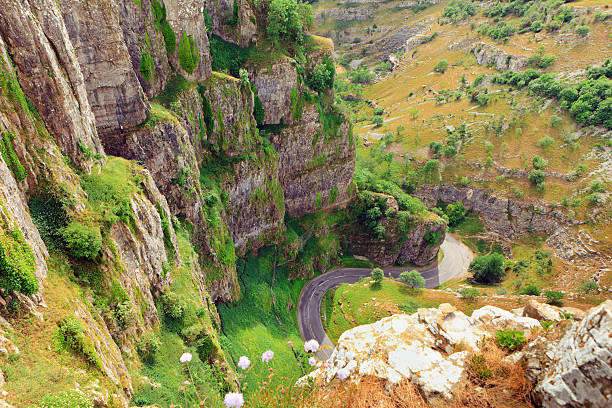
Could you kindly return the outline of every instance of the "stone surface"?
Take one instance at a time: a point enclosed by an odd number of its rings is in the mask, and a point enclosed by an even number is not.
[[[612,300],[607,300],[600,306],[590,309],[582,321],[573,323],[558,342],[549,342],[538,340],[528,346],[525,355],[528,370],[527,375],[536,383],[535,392],[536,398],[541,405],[548,408],[579,407],[600,408],[609,407],[612,399]]]
[[[68,33],[76,53],[85,82],[89,102],[96,119],[96,125],[99,132],[103,133],[116,132],[139,124],[146,119],[149,106],[133,69],[132,62],[125,43],[120,23],[120,17],[116,1],[100,0],[83,1],[79,0],[59,0],[59,4]]]
[[[506,53],[506,52],[492,45],[482,42],[473,44],[470,51],[473,53],[476,58],[478,64],[486,66],[490,65],[494,65],[498,70],[503,71],[511,70],[516,71],[520,71],[527,66],[527,58]]]
[[[563,319],[560,313],[559,309],[547,304],[540,303],[532,299],[530,299],[525,305],[523,311],[523,316],[530,317],[539,320],[552,321],[557,322]]]
[[[233,14],[234,0],[210,0],[205,3],[206,10],[211,17],[212,22],[211,33],[220,37],[225,40],[244,47],[257,43],[257,24],[253,21],[256,15],[252,9],[252,3],[246,0],[238,0],[238,20],[234,26],[228,25],[226,22],[231,19]]]
[[[91,149],[92,154],[105,155],[95,129],[95,119],[88,101],[86,88],[77,57],[69,37],[58,6],[53,0],[22,1],[14,0],[1,0],[0,5],[0,34],[15,65],[21,87],[26,96],[30,99],[44,121],[58,146],[77,165],[87,170],[91,167],[91,160],[79,145]]]
[[[297,74],[294,60],[288,57],[283,57],[270,63],[265,66],[247,66],[250,81],[255,85],[258,96],[262,102],[265,113],[263,124],[280,124],[281,120],[285,124],[289,124],[293,123],[293,118],[291,110],[291,92],[298,87]]]

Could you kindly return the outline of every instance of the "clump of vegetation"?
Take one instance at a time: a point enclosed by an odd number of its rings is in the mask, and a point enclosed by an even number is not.
[[[546,303],[557,306],[561,306],[562,304],[562,300],[564,297],[564,293],[559,291],[547,290],[545,292],[546,299]]]
[[[71,390],[67,391],[64,391],[44,396],[37,406],[37,408],[94,408],[93,399],[79,391]]]
[[[98,368],[102,368],[102,364],[100,358],[96,352],[93,344],[91,340],[85,336],[83,327],[78,319],[74,317],[68,317],[61,322],[58,328],[55,336],[58,342],[59,349],[69,349],[73,352],[82,355],[88,363]]]
[[[599,287],[597,283],[591,280],[588,280],[581,284],[578,289],[582,292],[588,294],[595,294],[599,292]]]
[[[405,271],[400,274],[398,280],[413,288],[418,289],[424,288],[425,284],[425,280],[419,272],[415,270]]]
[[[164,3],[156,0],[153,0],[152,5],[152,10],[153,22],[156,28],[162,33],[164,40],[166,51],[169,54],[174,54],[176,47],[176,36],[173,30],[169,24],[166,19],[166,8]]]
[[[434,66],[434,71],[440,73],[445,73],[448,68],[448,61],[445,59],[441,60]]]
[[[161,347],[161,342],[159,338],[155,333],[151,332],[147,332],[141,339],[137,344],[137,350],[139,355],[144,362],[150,363],[154,361]]]
[[[154,61],[150,54],[144,51],[141,56],[141,62],[140,60],[139,70],[142,76],[146,80],[151,80],[154,76],[155,72]]]
[[[355,84],[363,84],[365,85],[370,84],[375,80],[375,75],[366,68],[363,68],[358,70],[350,71],[348,75],[351,82]]]
[[[505,275],[504,262],[505,260],[503,255],[498,253],[493,253],[491,254],[477,257],[470,263],[469,270],[473,272],[474,276],[474,280],[480,283],[489,284],[499,282]]]
[[[197,66],[199,62],[200,56],[199,52],[196,45],[193,37],[184,33],[179,42],[178,53],[178,57],[180,65],[185,71],[191,74]]]
[[[331,89],[334,87],[335,69],[334,63],[332,59],[325,57],[323,63],[316,65],[311,73],[306,77],[306,83],[309,87],[315,91],[320,93],[327,89]]]
[[[529,58],[528,63],[531,67],[544,69],[553,64],[556,59],[556,56],[552,54],[544,54],[544,48],[542,45],[538,51],[538,52]]]
[[[470,16],[474,16],[476,12],[476,8],[473,2],[469,0],[452,0],[444,9],[442,15],[446,20],[441,20],[441,24],[447,20],[453,23],[469,18]]]
[[[459,290],[459,293],[466,302],[472,303],[476,301],[480,295],[480,292],[475,288],[463,288]]]
[[[526,286],[522,288],[519,292],[522,295],[540,296],[541,292],[540,288],[536,285],[537,284],[531,283]]]
[[[61,232],[61,234],[65,244],[71,255],[77,258],[89,260],[95,260],[100,253],[102,246],[102,239],[99,227],[95,226],[86,225],[78,221],[73,221],[64,228]]]
[[[304,41],[304,30],[310,27],[314,22],[314,16],[310,5],[299,0],[272,0],[269,5],[266,30],[269,38],[278,44],[282,43],[299,47],[303,45]]]
[[[384,273],[382,269],[380,268],[374,268],[371,273],[371,276],[375,283],[381,283],[384,277]]]
[[[0,126],[0,153],[5,162],[15,177],[16,181],[20,181],[24,180],[27,176],[27,171],[20,162],[14,149],[12,145],[12,140],[14,140],[15,136],[12,132],[8,131],[3,131]]]
[[[11,231],[5,226],[0,224],[0,286],[9,293],[14,292],[19,292],[28,296],[37,292],[39,287],[37,279],[35,275],[35,261],[34,256],[29,246],[26,242],[20,230],[16,228]]]
[[[514,329],[509,330],[498,330],[496,333],[496,342],[498,346],[506,349],[510,351],[514,351],[520,349],[525,344],[526,340],[524,336],[524,332]]]

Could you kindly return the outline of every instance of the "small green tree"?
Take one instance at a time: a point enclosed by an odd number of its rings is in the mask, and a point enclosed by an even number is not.
[[[505,270],[503,266],[505,260],[504,256],[498,253],[493,253],[489,255],[481,256],[476,258],[470,263],[469,270],[473,272],[475,280],[480,283],[489,284],[499,282],[505,275]]]
[[[399,279],[400,281],[413,288],[424,288],[425,284],[425,280],[418,271],[414,270],[409,271],[405,271],[400,274]]]
[[[448,61],[445,59],[443,59],[436,64],[434,68],[434,71],[440,73],[444,73],[448,68]]]
[[[383,282],[382,281],[384,277],[384,273],[382,269],[380,268],[374,268],[371,273],[371,276],[373,280],[377,283]]]
[[[449,225],[454,226],[463,220],[467,211],[461,202],[459,200],[454,204],[450,204],[445,208],[445,213],[448,217]]]
[[[545,292],[546,300],[547,298],[546,303],[553,305],[560,306],[562,305],[562,300],[564,296],[564,292],[550,290],[546,290]]]
[[[542,170],[543,169],[548,165],[548,161],[539,156],[535,156],[533,159],[532,164],[533,162],[533,167],[538,170]]]
[[[314,21],[314,16],[310,5],[297,0],[271,0],[269,7],[267,21],[268,24],[266,29],[269,37],[275,42],[279,42],[283,41],[289,43],[302,44],[304,37],[303,33],[304,29],[310,27]]]

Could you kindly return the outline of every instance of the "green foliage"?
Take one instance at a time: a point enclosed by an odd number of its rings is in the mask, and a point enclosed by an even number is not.
[[[515,329],[510,330],[498,330],[496,333],[496,342],[498,346],[506,349],[510,351],[514,351],[519,349],[523,346],[526,341],[523,331],[519,331]]]
[[[254,104],[253,115],[256,121],[257,125],[262,125],[265,117],[265,111],[263,107],[263,104],[261,100],[258,95],[254,85],[252,84],[251,83],[251,88],[254,94]]]
[[[474,354],[471,358],[468,365],[468,369],[481,381],[485,381],[492,377],[493,371],[487,366],[485,356],[478,354]]]
[[[464,218],[467,211],[461,202],[458,201],[454,204],[449,204],[444,211],[448,218],[448,222],[449,226],[457,226]]]
[[[202,85],[198,85],[198,91],[202,99],[202,107],[203,119],[206,126],[206,133],[209,137],[213,134],[214,128],[214,119],[213,114],[212,107],[208,99],[205,94],[205,90],[206,88]]]
[[[441,60],[434,66],[434,71],[440,73],[445,73],[448,68],[448,61],[445,59]]]
[[[213,27],[213,23],[212,18],[205,7],[203,7],[202,11],[206,28],[207,33],[210,33]]]
[[[424,288],[425,284],[425,280],[418,271],[414,270],[409,271],[405,271],[400,274],[398,280],[404,283],[413,288],[418,288],[416,289]]]
[[[505,270],[503,266],[505,260],[503,255],[498,253],[493,253],[491,254],[477,257],[469,264],[469,270],[473,272],[475,281],[486,284],[490,284],[498,282],[505,276]]]
[[[301,45],[304,41],[304,30],[310,27],[314,21],[314,16],[310,5],[299,0],[272,0],[269,5],[266,31],[270,39],[277,43],[284,43],[288,45]]]
[[[153,332],[146,332],[138,342],[136,346],[139,355],[144,362],[150,363],[155,361],[157,355],[161,348],[162,344],[158,336]]]
[[[459,290],[459,294],[461,295],[463,299],[470,303],[472,303],[476,301],[480,295],[480,292],[475,288],[463,288]]]
[[[589,294],[595,294],[599,292],[599,285],[595,282],[591,280],[588,280],[579,286],[578,290],[584,293]]]
[[[384,277],[384,273],[382,269],[378,268],[374,268],[371,273],[371,276],[373,280],[377,283],[383,282],[382,281]]]
[[[334,85],[335,71],[335,66],[333,60],[326,56],[321,64],[317,64],[314,68],[312,72],[308,75],[306,79],[306,83],[309,87],[315,91],[320,93],[327,89],[333,89]]]
[[[584,25],[583,25],[581,26],[576,27],[575,32],[577,34],[581,36],[587,36],[590,30],[588,26]]]
[[[66,247],[72,256],[81,259],[93,260],[97,258],[100,253],[102,246],[102,240],[99,227],[86,225],[78,221],[73,221],[60,231]]]
[[[387,61],[384,62],[379,64],[374,67],[373,70],[376,72],[387,72],[391,70],[391,63]]]
[[[178,57],[180,65],[185,71],[191,74],[197,66],[199,62],[200,55],[194,40],[192,36],[184,33],[179,42],[178,53]]]
[[[154,61],[149,53],[143,51],[141,57],[140,65],[139,70],[142,76],[146,80],[150,80],[154,77],[155,73]]]
[[[165,5],[162,0],[161,3],[156,0],[153,0],[152,5],[152,10],[153,22],[156,28],[162,33],[164,40],[166,51],[169,54],[174,54],[176,47],[176,36],[174,32],[169,24],[166,19],[166,9]]]
[[[125,329],[129,328],[135,325],[138,321],[138,315],[131,301],[126,300],[116,305],[114,312],[115,318],[120,328]]]
[[[17,182],[24,180],[27,176],[27,171],[21,164],[12,145],[12,140],[14,140],[15,136],[12,132],[8,131],[3,131],[0,126],[0,153],[6,164],[13,174]]]
[[[37,279],[35,275],[35,258],[29,246],[26,242],[20,230],[17,228],[11,231],[6,225],[2,225],[2,221],[0,219],[0,287],[4,289],[9,293],[16,291],[28,296],[37,292],[39,287]]]
[[[476,12],[476,8],[473,2],[469,0],[452,0],[443,10],[442,16],[454,23],[469,18],[470,16],[474,16]]]
[[[210,36],[210,53],[212,61],[212,70],[229,74],[237,78],[239,77],[239,71],[244,65],[248,59],[250,52],[248,48],[243,48],[235,44],[226,41],[215,35]]]
[[[178,95],[182,92],[188,89],[190,85],[188,81],[184,77],[179,74],[175,74],[170,77],[164,89],[157,97],[160,102],[166,106],[170,106],[170,105],[178,100]]]
[[[69,220],[61,202],[51,197],[52,198],[31,198],[28,202],[30,213],[33,221],[48,249],[60,249],[63,245],[61,230],[65,227]]]
[[[94,408],[93,398],[87,396],[81,392],[73,390],[68,390],[44,396],[37,406],[37,408]]]
[[[532,56],[528,59],[528,63],[531,67],[544,69],[553,64],[556,60],[556,56],[552,54],[543,54],[544,48],[541,46],[537,53]]]
[[[537,284],[532,283],[520,289],[519,293],[522,295],[540,296],[541,292],[540,288],[536,285]]]
[[[350,71],[348,75],[350,80],[354,84],[366,84],[364,85],[371,84],[374,80],[376,76],[366,68],[363,68],[358,70]]]
[[[545,173],[541,170],[536,170],[533,170],[529,173],[528,178],[531,183],[535,185],[539,188],[543,188],[545,181]]]
[[[338,195],[339,192],[337,187],[335,185],[330,191],[329,198],[328,200],[330,205],[336,202]]]
[[[548,163],[548,161],[539,156],[535,156],[532,161],[533,167],[537,170],[541,170],[547,167]],[[537,181],[536,179],[536,183],[537,185]]]
[[[70,349],[73,352],[82,355],[88,363],[98,368],[102,369],[102,364],[100,359],[95,350],[92,340],[86,337],[84,333],[84,330],[79,320],[75,317],[68,317],[59,324],[56,337],[59,341],[61,347]]]
[[[553,305],[560,306],[562,305],[562,300],[564,297],[564,293],[559,291],[547,290],[545,292],[546,299],[546,303]]]
[[[169,319],[175,322],[181,322],[185,315],[186,303],[185,299],[181,296],[173,292],[165,292],[160,298],[160,302],[162,306],[162,312],[165,318]]]

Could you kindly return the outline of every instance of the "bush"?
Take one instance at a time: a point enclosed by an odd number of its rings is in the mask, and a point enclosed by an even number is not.
[[[580,285],[578,289],[582,292],[588,294],[595,294],[599,292],[599,287],[597,283],[591,280],[587,280],[589,281],[585,281],[582,285]]]
[[[425,280],[418,271],[414,270],[406,271],[402,272],[399,276],[399,281],[400,281],[413,288],[424,288],[425,284]]]
[[[576,27],[575,32],[577,34],[581,36],[587,36],[590,30],[588,26],[583,25],[581,26]]]
[[[466,301],[471,303],[476,301],[480,295],[480,292],[475,288],[464,288],[459,290],[459,293],[462,297]]]
[[[165,316],[173,320],[178,321],[182,320],[185,314],[186,304],[185,299],[179,295],[173,292],[167,292],[162,295],[160,299],[162,306],[162,310]]]
[[[533,170],[529,173],[528,178],[534,185],[538,185],[538,186],[544,183],[545,181],[545,173],[541,170]]]
[[[74,317],[68,317],[62,321],[58,328],[58,338],[62,346],[67,348],[78,354],[82,355],[89,363],[98,368],[102,367],[101,361],[95,350],[94,346],[91,340],[84,335],[84,331],[79,320]]]
[[[532,161],[533,167],[537,170],[541,170],[548,166],[548,161],[539,156],[535,156]]]
[[[331,89],[334,87],[335,67],[333,61],[329,58],[326,57],[322,64],[316,65],[311,74],[306,78],[306,82],[309,87],[315,91],[320,93],[327,89]]]
[[[187,72],[191,74],[197,66],[199,62],[200,55],[194,40],[192,36],[184,33],[179,42],[178,55],[179,62],[181,67]]]
[[[473,272],[474,276],[474,280],[480,283],[489,284],[499,282],[505,275],[504,263],[505,259],[503,255],[498,253],[491,253],[493,254],[476,257],[469,265],[469,270]]]
[[[139,65],[139,70],[142,76],[146,80],[151,80],[155,73],[154,65],[154,61],[150,54],[143,52],[141,56],[140,67]]]
[[[352,83],[357,84],[370,84],[374,81],[375,75],[367,69],[363,69],[359,70],[349,72],[349,77]]]
[[[384,277],[384,273],[382,269],[378,268],[374,268],[371,273],[371,276],[373,280],[377,283],[383,282],[382,281]]]
[[[513,329],[511,330],[498,330],[496,333],[496,342],[498,346],[506,349],[510,351],[514,351],[519,349],[523,346],[526,341],[524,336],[524,332]]]
[[[97,258],[100,253],[102,246],[102,240],[99,227],[85,225],[77,221],[73,221],[61,231],[61,234],[66,247],[72,256],[82,259],[93,260]]]
[[[384,107],[376,107],[373,112],[375,116],[376,115],[383,115],[384,113]]]
[[[135,325],[138,321],[138,315],[131,301],[125,300],[117,305],[114,314],[119,326],[123,329],[126,329]]]
[[[311,6],[298,0],[272,0],[270,3],[267,18],[267,32],[269,37],[272,41],[279,42],[283,41],[289,44],[302,44],[304,37],[303,33],[304,29],[309,27],[314,23],[314,18]]]
[[[161,347],[161,342],[156,334],[152,332],[147,332],[141,339],[137,344],[137,349],[138,353],[143,361],[150,363],[155,361],[156,356],[159,351]]]
[[[522,295],[527,295],[538,296],[542,293],[541,292],[540,288],[536,285],[532,283],[528,285],[521,289],[519,293]]]
[[[379,115],[376,115],[376,116],[372,118],[372,122],[375,126],[376,127],[380,127],[383,125],[384,121],[383,117]]]
[[[444,8],[442,16],[454,23],[475,15],[476,11],[476,8],[473,2],[468,0],[453,0]]]
[[[547,290],[545,293],[546,299],[546,303],[553,305],[560,306],[562,305],[562,300],[564,296],[563,292],[558,291]]]
[[[537,145],[539,147],[545,149],[552,146],[554,143],[554,139],[548,136],[546,136],[538,140]]]
[[[434,71],[440,73],[444,73],[448,68],[448,61],[444,59],[440,61],[434,66]]]
[[[78,391],[70,390],[47,395],[42,398],[36,408],[93,408],[94,406],[93,399]]]
[[[14,291],[22,293],[27,296],[34,294],[38,291],[38,281],[35,275],[35,261],[34,256],[19,229],[12,231],[6,231],[0,224],[0,286],[10,293]]]
[[[444,211],[448,218],[449,226],[455,226],[461,222],[465,217],[467,211],[461,202],[459,200],[454,204],[449,204]]]

